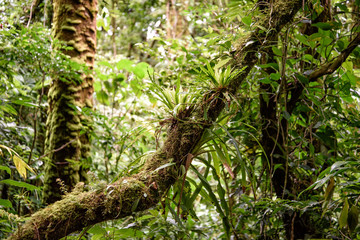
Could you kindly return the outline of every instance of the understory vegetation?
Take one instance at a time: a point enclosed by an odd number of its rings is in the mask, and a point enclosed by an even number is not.
[[[0,4],[0,239],[7,238],[36,212],[47,205],[42,200],[45,163],[49,157],[45,142],[49,102],[48,95],[53,79],[81,85],[83,74],[93,74],[93,107],[70,106],[72,110],[92,121],[80,130],[78,135],[89,134],[91,156],[77,164],[87,170],[87,183],[76,185],[73,194],[62,178],[55,183],[65,196],[76,195],[76,191],[114,194],[117,181],[121,180],[124,187],[128,184],[138,185],[145,198],[153,191],[166,188],[155,207],[138,212],[139,199],[124,198],[121,204],[130,206],[131,214],[119,219],[115,209],[106,209],[114,212],[114,220],[93,224],[69,235],[65,239],[360,239],[359,215],[360,183],[360,1],[315,0],[302,2],[297,13],[285,8],[282,0],[270,1],[218,0],[211,1],[183,0],[117,0],[99,0],[97,18],[97,50],[93,69],[67,55],[74,47],[55,38],[51,31],[53,11],[50,0],[4,0]],[[187,141],[187,131],[201,130],[201,139],[193,143],[182,159],[169,159],[159,166],[148,159],[155,161],[172,132],[179,124],[184,129],[181,141]],[[172,184],[152,182],[148,187],[140,181],[128,180],[142,173],[143,169],[151,169],[151,176],[168,170]],[[271,12],[289,12],[289,19],[271,29],[272,24],[279,21]],[[75,138],[52,150],[58,153],[74,142]]]

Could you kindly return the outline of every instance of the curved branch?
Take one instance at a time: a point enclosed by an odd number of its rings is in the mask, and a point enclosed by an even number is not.
[[[358,33],[356,37],[351,41],[347,48],[342,51],[339,56],[338,56],[330,62],[325,64],[321,66],[310,74],[309,79],[309,81],[314,81],[318,78],[323,76],[326,75],[332,74],[334,72],[340,67],[343,62],[345,62],[348,57],[352,52],[360,43],[360,33]]]
[[[358,33],[355,38],[351,41],[347,48],[342,51],[339,56],[338,56],[331,61],[331,62],[324,64],[317,69],[316,69],[308,76],[309,82],[311,82],[315,81],[320,77],[331,74],[337,70],[341,65],[342,63],[346,61],[346,60],[355,48],[360,45],[360,33]],[[291,98],[289,101],[287,105],[288,112],[291,114],[292,111],[295,107],[298,100],[302,94],[303,91],[305,87],[304,86],[301,82],[297,82],[297,84],[296,84],[291,92]]]

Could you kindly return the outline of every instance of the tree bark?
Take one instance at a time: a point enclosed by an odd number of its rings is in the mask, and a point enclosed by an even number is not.
[[[78,83],[73,79],[64,79],[64,76],[60,76],[52,82],[48,95],[49,108],[48,112],[46,142],[45,140],[47,159],[45,167],[45,173],[43,199],[44,203],[52,203],[61,199],[61,196],[64,192],[69,191],[80,181],[86,181],[86,166],[83,161],[90,158],[89,128],[91,127],[91,122],[89,118],[83,115],[79,109],[88,108],[92,108],[93,80],[92,74],[81,74],[82,82]],[[54,14],[52,34],[54,38],[63,41],[74,49],[64,51],[64,53],[70,56],[73,61],[80,63],[85,63],[91,70],[93,65],[96,46],[96,26],[97,0],[86,0],[82,1],[74,0],[54,0]]]
[[[167,34],[167,38],[179,39],[180,38],[184,35],[188,35],[188,24],[184,16],[181,15],[181,10],[185,9],[187,7],[187,3],[185,1],[173,0],[167,0],[166,5],[166,14],[167,26],[166,30]]]
[[[168,136],[162,148],[147,160],[141,172],[131,177],[123,178],[99,191],[84,192],[81,184],[78,184],[73,193],[67,195],[61,200],[32,215],[30,219],[15,232],[9,239],[59,239],[73,232],[80,230],[84,227],[107,220],[125,217],[135,212],[144,210],[155,206],[159,201],[161,197],[177,179],[179,166],[185,163],[188,156],[199,142],[205,129],[211,126],[226,105],[222,99],[224,92],[235,93],[258,59],[256,53],[262,48],[271,43],[267,39],[272,39],[280,32],[284,25],[291,21],[302,5],[303,0],[285,0],[275,4],[273,10],[269,12],[260,25],[269,30],[265,32],[258,28],[251,33],[249,37],[243,40],[234,56],[234,60],[231,64],[241,69],[246,68],[231,81],[228,87],[220,90],[215,89],[204,97],[202,102],[192,108],[188,108],[177,114],[180,119],[173,119],[168,131]],[[169,163],[174,163],[174,165],[159,169],[159,167]],[[203,118],[206,110],[207,118]]]

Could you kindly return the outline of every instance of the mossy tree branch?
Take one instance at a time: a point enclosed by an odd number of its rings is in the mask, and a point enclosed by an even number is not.
[[[99,191],[93,192],[83,192],[79,183],[72,193],[67,195],[61,200],[32,215],[9,239],[49,239],[53,240],[61,238],[73,232],[78,231],[87,226],[108,220],[121,218],[130,215],[134,212],[142,211],[155,206],[159,201],[161,197],[177,179],[179,166],[185,163],[186,158],[200,140],[203,133],[220,114],[226,104],[222,99],[223,91],[235,93],[258,59],[256,53],[262,48],[270,44],[268,39],[272,39],[280,32],[284,25],[291,21],[302,5],[303,0],[286,0],[276,3],[272,10],[263,19],[259,25],[269,31],[264,31],[257,27],[240,45],[235,53],[232,64],[240,69],[246,67],[238,76],[231,81],[227,89],[211,92],[191,111],[185,110],[182,114],[182,121],[174,120],[168,130],[168,137],[161,149],[147,159],[146,164],[139,173],[131,177],[123,178]],[[173,166],[156,170],[168,162],[175,162]],[[204,118],[205,108],[208,118]]]

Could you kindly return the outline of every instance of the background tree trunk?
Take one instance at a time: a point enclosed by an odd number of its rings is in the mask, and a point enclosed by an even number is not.
[[[90,154],[89,131],[91,127],[91,121],[88,116],[83,115],[79,109],[92,108],[93,80],[93,76],[90,74],[79,73],[82,80],[80,84],[74,79],[66,79],[66,76],[60,76],[52,81],[48,96],[49,108],[48,112],[46,142],[46,152],[48,155],[45,168],[45,173],[43,201],[46,203],[51,203],[59,200],[64,192],[69,191],[80,181],[86,181],[86,160],[89,160]],[[84,63],[91,69],[92,69],[96,47],[96,26],[97,0],[78,1],[74,0],[54,0],[54,13],[52,33],[55,39],[63,41],[74,49],[70,50],[65,50],[64,53],[70,56],[73,61],[80,63]]]
[[[186,1],[174,0],[167,0],[166,5],[166,9],[167,29],[166,27],[167,34],[167,38],[179,39],[180,38],[184,35],[188,35],[188,24],[184,16],[182,14],[181,16],[181,11],[187,8],[187,6]]]

